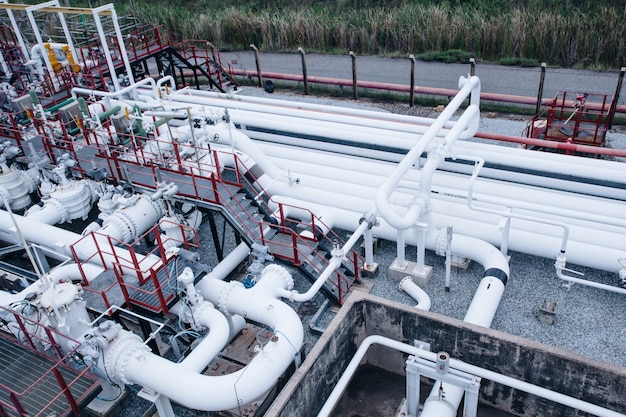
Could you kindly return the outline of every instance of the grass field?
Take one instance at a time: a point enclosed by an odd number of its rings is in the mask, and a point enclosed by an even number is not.
[[[411,53],[424,58],[450,60],[450,51],[460,51],[460,60],[469,55],[485,61],[516,65],[539,65],[542,61],[551,66],[608,69],[617,69],[626,64],[626,1],[598,0],[594,1],[574,0],[565,1],[547,0],[451,0],[447,1],[415,0],[338,0],[334,1],[292,0],[223,0],[171,1],[157,0],[121,0],[116,2],[116,9],[134,13],[144,21],[165,26],[178,38],[208,40],[221,49],[247,49],[251,43],[265,51],[295,51],[300,46],[311,52],[344,53],[351,50],[358,54],[407,55]]]

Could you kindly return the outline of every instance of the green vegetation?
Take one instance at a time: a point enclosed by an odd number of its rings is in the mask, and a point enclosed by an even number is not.
[[[333,1],[297,0],[199,0],[193,1],[171,0],[119,0],[116,4],[119,13],[133,13],[146,22],[163,25],[178,38],[208,40],[221,49],[246,49],[253,44],[266,51],[294,51],[300,46],[311,52],[342,53],[351,50],[358,54],[413,54],[425,58],[446,60],[455,58],[449,51],[459,51],[455,61],[465,61],[468,55],[484,61],[535,65],[540,62],[567,67],[618,68],[626,64],[626,1],[544,0],[339,0]]]
[[[457,49],[452,50],[442,51],[435,51],[423,53],[418,55],[418,59],[425,61],[436,61],[448,63],[468,63],[473,54],[469,52],[464,51]]]

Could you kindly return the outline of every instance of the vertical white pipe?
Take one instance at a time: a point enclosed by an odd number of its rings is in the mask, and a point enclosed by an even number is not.
[[[24,57],[27,61],[31,59],[29,52],[28,48],[27,48],[19,26],[11,9],[6,9],[10,21],[12,26],[13,32],[17,39],[21,50]],[[2,0],[2,3],[8,4],[10,2],[7,0]]]
[[[454,234],[451,243],[451,252],[456,255],[469,258],[481,263],[485,271],[463,321],[486,327],[490,326],[500,302],[510,272],[507,258],[499,250],[489,243],[470,237]],[[455,417],[458,407],[463,397],[464,392],[462,388],[437,381],[425,402],[421,417]],[[442,398],[439,391],[440,386],[446,398]]]
[[[41,54],[44,60],[44,62],[49,73],[50,77],[54,77],[55,73],[54,72],[47,52],[44,47],[44,43],[40,33],[39,27],[38,27],[34,17],[33,10],[36,10],[41,7],[45,7],[55,5],[55,1],[51,1],[43,3],[27,8],[26,10],[29,21],[34,32],[35,37],[39,46],[41,50]]]
[[[61,23],[62,29],[64,33],[67,44],[73,57],[77,60],[78,56],[76,52],[74,43],[66,21],[64,12],[57,12],[58,16]],[[56,0],[55,6],[60,6],[59,0]]]
[[[125,45],[123,36],[120,28],[115,9],[113,4],[108,4],[108,5],[101,6],[110,10],[113,24],[121,54],[122,54],[122,58],[126,71],[129,81],[129,85],[135,84],[135,82]]]
[[[109,70],[110,76],[112,81],[114,85],[114,91],[120,91],[120,85],[116,74],[115,67],[112,60],[111,53],[108,46],[107,41],[106,35],[103,30],[100,13],[100,12],[108,9],[107,5],[98,8],[92,9],[92,13],[101,44]]]

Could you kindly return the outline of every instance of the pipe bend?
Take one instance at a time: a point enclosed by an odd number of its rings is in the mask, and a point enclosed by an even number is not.
[[[217,376],[208,376],[199,374],[149,352],[142,351],[141,356],[135,360],[124,362],[126,366],[124,372],[128,380],[152,389],[187,407],[199,410],[212,411],[230,409],[255,400],[271,387],[293,361],[298,358],[304,335],[303,326],[296,312],[285,303],[256,291],[239,286],[230,286],[228,297],[222,297],[222,307],[227,314],[238,314],[267,326],[272,334],[269,338],[257,338],[256,355],[248,365],[234,373]],[[215,302],[228,284],[221,281],[205,277],[196,286],[210,302]],[[179,384],[170,384],[174,378]]]
[[[428,294],[421,288],[416,284],[409,275],[401,280],[399,285],[400,289],[404,291],[417,301],[415,308],[427,311],[429,311],[431,307],[431,300]]]
[[[230,335],[230,328],[229,323],[225,316],[213,307],[211,303],[205,301],[193,309],[192,313],[196,323],[209,329],[209,332],[196,348],[194,348],[184,360],[180,363],[181,367],[200,373],[219,353],[228,342]]]

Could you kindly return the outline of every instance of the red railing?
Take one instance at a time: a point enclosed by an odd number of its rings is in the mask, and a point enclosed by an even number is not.
[[[604,94],[575,94],[564,92],[559,92],[549,105],[542,108],[540,112],[532,118],[526,128],[525,135],[530,138],[538,138],[553,141],[595,146],[603,146],[608,128],[611,97]]]
[[[328,265],[328,260],[319,254],[318,247],[322,243],[331,248],[334,240],[344,241],[309,210],[293,205],[273,201],[270,196],[261,186],[238,156],[225,151],[210,151],[211,158],[202,158],[201,162],[192,157],[190,163],[185,163],[184,149],[190,146],[150,140],[154,143],[153,152],[136,146],[136,140],[130,140],[122,152],[109,152],[116,172],[125,172],[129,178],[119,178],[140,186],[155,189],[155,184],[167,178],[179,186],[179,195],[193,199],[223,206],[227,209],[229,215],[241,228],[244,234],[264,245],[268,245],[272,239],[267,234],[268,230],[292,236],[289,245],[272,240],[272,245],[286,248],[275,255],[298,266],[304,261],[316,256],[324,265]],[[251,197],[264,213],[273,213],[277,223],[251,217],[241,199],[237,198],[236,192],[225,185],[234,186],[236,191],[242,188],[255,192]],[[348,256],[356,280],[358,281],[360,268],[364,265],[363,259],[354,249]],[[309,219],[305,221],[286,218],[287,207],[308,213]],[[350,286],[338,272],[338,293],[341,300],[343,292],[342,281],[347,288]],[[226,158],[235,160],[234,168],[223,166],[219,161]],[[311,237],[295,232],[298,228],[302,230],[309,228],[313,231]],[[145,176],[145,170],[132,169],[132,166],[151,168],[151,176]],[[327,234],[317,235],[316,230],[330,230]],[[321,274],[322,269],[314,266]],[[176,177],[167,176],[175,173]],[[168,154],[165,158],[163,150]]]
[[[107,308],[111,307],[108,297],[111,291],[118,287],[121,291],[126,303],[130,306],[134,305],[158,313],[167,313],[169,303],[178,295],[174,293],[165,294],[163,288],[168,285],[172,278],[167,268],[171,260],[175,258],[175,254],[168,252],[166,248],[172,246],[181,246],[188,250],[199,247],[199,240],[195,230],[191,227],[167,220],[163,220],[129,244],[97,232],[92,232],[86,235],[70,246],[74,258],[80,269],[85,290],[100,294]],[[83,267],[85,264],[94,262],[103,266],[104,270],[113,270],[116,280],[103,290],[94,290],[89,287],[89,280]],[[148,236],[155,236],[155,245],[152,249],[138,252],[136,247],[143,246]],[[168,229],[178,229],[176,237],[167,236],[163,238],[161,232],[166,224]],[[84,257],[85,252],[92,254]],[[145,302],[148,298],[153,302]],[[138,283],[133,283],[135,277]]]
[[[86,365],[80,370],[70,366],[76,351],[80,347],[80,343],[68,337],[25,316],[14,308],[9,309],[0,305],[0,309],[12,317],[17,327],[17,336],[0,330],[0,337],[15,345],[47,360],[50,367],[37,374],[38,378],[25,387],[19,389],[11,386],[11,381],[0,382],[0,415],[12,415],[38,417],[57,413],[59,409],[64,409],[63,417],[70,414],[81,415],[79,404],[92,395],[98,387],[98,383],[91,373],[90,366]],[[76,398],[71,389],[79,380],[86,380],[92,381],[89,387]],[[39,404],[37,410],[33,410],[28,400],[36,396],[43,405]],[[61,346],[75,345],[74,349],[64,354],[61,350]],[[51,390],[50,383],[56,381],[56,388]],[[46,353],[42,352],[43,348],[47,346]],[[47,366],[45,362],[41,361],[43,366]],[[45,385],[48,389],[42,390]]]

